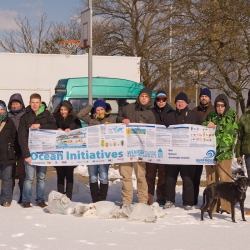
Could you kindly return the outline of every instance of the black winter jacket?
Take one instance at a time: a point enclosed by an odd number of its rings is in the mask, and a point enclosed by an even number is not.
[[[174,112],[169,113],[168,115],[164,117],[164,125],[168,127],[168,126],[172,125],[185,124],[192,124],[201,125],[201,118],[199,114],[193,111],[188,109],[188,107],[185,108],[181,110],[177,110]]]
[[[166,104],[163,108],[159,108],[157,104],[155,103],[154,102],[154,107],[152,108],[152,112],[154,113],[156,120],[156,124],[163,125],[164,125],[164,117],[169,114],[169,113],[174,112],[174,111],[170,105]]]
[[[28,147],[29,129],[32,124],[40,124],[40,129],[47,129],[56,130],[57,126],[54,117],[48,110],[44,110],[43,112],[36,116],[36,115],[32,109],[28,106],[24,115],[21,117],[18,132],[18,140],[21,147],[22,155],[23,153],[24,158],[26,158],[30,157],[30,152]]]
[[[6,123],[0,133],[0,164],[11,164],[15,163],[15,152],[14,146],[15,148],[16,133],[16,129],[15,125],[11,119],[10,118],[6,118],[3,122],[7,122]]]
[[[62,128],[60,129],[64,130],[68,128],[71,130],[73,130],[78,129],[82,127],[81,125],[81,121],[77,118],[72,115],[70,115],[67,117],[67,121],[65,122],[63,122],[63,118],[61,117],[60,113],[56,113],[52,114],[54,115],[57,127],[58,128]]]

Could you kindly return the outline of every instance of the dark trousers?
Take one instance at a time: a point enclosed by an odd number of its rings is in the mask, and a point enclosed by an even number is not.
[[[12,180],[11,176],[12,170],[12,164],[0,164],[0,170],[2,181],[1,195],[0,196],[1,204],[7,203],[11,204],[12,198]]]
[[[22,189],[25,178],[25,168],[23,155],[21,154],[20,158],[12,165],[12,187],[14,190],[15,183],[15,179],[16,173],[17,173],[19,181],[18,184],[20,188],[21,189]]]
[[[183,195],[182,193],[183,206],[188,205],[192,206],[194,203],[194,187],[193,183],[194,183],[195,170],[195,166],[193,165],[165,165],[165,178],[166,176],[165,183],[165,195],[166,201],[170,201],[174,203],[175,203],[175,195],[176,193],[175,190],[179,172],[183,181]]]
[[[194,184],[194,205],[197,205],[198,203],[199,191],[200,181],[203,170],[203,165],[196,165],[195,168]]]
[[[155,184],[157,172],[158,172],[158,179],[156,193],[157,197],[156,202],[165,202],[165,169],[163,164],[150,163],[146,163],[146,179],[148,187],[148,203],[151,205],[154,197],[155,188]]]
[[[64,190],[65,190],[64,185],[65,179],[66,177],[66,194],[68,198],[72,199],[73,184],[74,176],[74,170],[75,166],[58,166],[57,168],[56,166],[57,176],[57,180],[58,192],[65,194],[63,193],[65,193]]]

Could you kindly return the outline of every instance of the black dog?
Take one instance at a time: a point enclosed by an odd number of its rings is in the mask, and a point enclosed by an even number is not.
[[[206,187],[203,193],[203,203],[200,209],[201,209],[201,220],[203,220],[203,216],[206,211],[208,212],[210,219],[212,219],[212,212],[214,207],[216,203],[217,198],[221,198],[227,201],[231,204],[232,221],[235,222],[235,205],[238,201],[240,204],[241,212],[243,221],[247,221],[245,220],[244,211],[244,203],[246,196],[246,192],[247,188],[250,183],[250,180],[246,177],[241,177],[233,182],[216,182],[211,184]]]

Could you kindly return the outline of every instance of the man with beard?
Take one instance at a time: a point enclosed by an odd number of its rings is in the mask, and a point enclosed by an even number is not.
[[[215,110],[215,109],[211,102],[211,92],[209,89],[205,88],[203,88],[200,93],[200,97],[199,95],[200,101],[200,105],[194,108],[193,111],[197,112],[200,115],[202,122],[207,118],[208,114]],[[200,182],[201,177],[203,169],[203,165],[197,165],[195,170],[194,185],[194,205],[197,205],[198,203],[199,190]]]

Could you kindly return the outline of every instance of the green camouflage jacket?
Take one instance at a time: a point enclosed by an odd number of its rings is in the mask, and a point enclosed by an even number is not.
[[[250,155],[250,110],[247,111],[247,112],[242,115],[239,121],[239,126],[238,139],[236,145],[236,157],[239,157],[245,155]]]
[[[225,100],[226,104],[226,109],[224,113],[225,114],[220,115],[215,111],[211,112],[207,117],[205,121],[201,125],[207,126],[209,122],[213,122],[216,126],[216,133],[215,131],[216,139],[216,152],[215,161],[220,162],[223,160],[227,159],[231,159],[233,158],[233,154],[234,144],[238,129],[238,125],[236,121],[236,112],[231,108],[229,106],[228,100],[226,96],[222,94],[217,97],[215,101],[215,105],[214,105],[216,108],[216,104],[217,100],[221,99]]]

